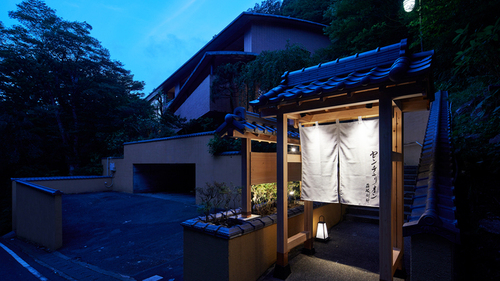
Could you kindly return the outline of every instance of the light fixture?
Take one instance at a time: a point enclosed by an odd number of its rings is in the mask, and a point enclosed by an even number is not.
[[[293,145],[288,145],[288,153],[291,154],[300,154],[299,146]]]
[[[317,228],[316,239],[324,242],[328,241],[330,238],[328,235],[328,228],[323,216],[322,214],[319,218],[319,220]]]
[[[413,10],[415,6],[415,0],[404,0],[403,4],[404,8],[404,9],[406,12],[410,12],[413,11]]]

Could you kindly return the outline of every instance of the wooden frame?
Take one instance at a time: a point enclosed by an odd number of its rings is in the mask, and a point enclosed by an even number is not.
[[[379,117],[379,195],[380,199],[379,208],[379,239],[380,280],[391,280],[396,270],[403,267],[402,259],[404,246],[402,232],[404,209],[404,181],[403,162],[404,158],[403,143],[403,112],[427,109],[428,102],[416,97],[413,93],[407,96],[400,94],[394,95],[395,89],[388,91],[384,88],[380,88],[378,92],[379,99],[375,101],[371,100],[361,103],[357,100],[352,104],[345,104],[312,110],[302,111],[298,114],[289,108],[289,114],[276,114],[277,124],[277,131],[275,135],[267,135],[250,132],[241,133],[235,130],[227,133],[231,137],[238,137],[242,139],[242,217],[246,218],[251,217],[251,184],[255,184],[270,180],[267,174],[264,179],[260,173],[253,169],[251,165],[265,166],[275,161],[260,160],[260,154],[251,152],[251,140],[277,142],[276,165],[277,199],[277,261],[275,269],[275,276],[284,280],[291,272],[288,260],[288,254],[291,249],[303,243],[305,252],[314,253],[313,243],[314,239],[312,231],[313,227],[312,202],[304,201],[304,230],[288,238],[287,184],[289,180],[288,173],[288,163],[301,162],[300,155],[294,155],[288,154],[288,144],[299,144],[299,141],[288,137],[288,119],[294,120],[294,124],[313,122],[331,122],[336,119],[345,120],[357,119],[359,115],[368,118]]]
[[[404,163],[403,138],[403,111],[413,111],[425,109],[428,102],[414,97],[402,98],[395,100],[391,92],[380,89],[379,94],[379,99],[376,103],[370,102],[370,106],[361,105],[338,107],[332,111],[320,110],[303,112],[299,115],[292,112],[288,114],[277,114],[276,117],[279,121],[277,142],[278,146],[278,187],[278,202],[279,206],[278,213],[278,261],[275,270],[275,277],[278,270],[283,275],[291,271],[288,267],[288,250],[306,241],[305,248],[313,249],[307,243],[312,242],[312,233],[307,232],[311,227],[312,222],[304,222],[304,232],[291,237],[286,236],[286,205],[283,201],[286,197],[284,185],[287,171],[286,164],[286,150],[282,151],[286,146],[282,145],[286,135],[286,121],[289,116],[294,120],[306,121],[330,122],[336,118],[344,120],[355,119],[359,116],[379,117],[379,132],[380,190],[380,213],[379,226],[380,242],[379,246],[380,280],[392,280],[394,274],[397,269],[402,269],[403,264],[402,259],[404,246],[403,242],[402,229],[404,218],[404,174],[403,167]]]
[[[233,130],[230,136],[264,139],[277,142],[277,176],[278,198],[277,263],[275,270],[275,276],[285,280],[290,272],[288,261],[288,251],[304,241],[307,248],[312,235],[309,221],[304,221],[304,231],[292,237],[288,237],[287,226],[286,186],[288,175],[287,154],[288,132],[288,119],[293,120],[296,128],[299,124],[331,122],[341,119],[355,119],[360,116],[369,117],[379,117],[379,235],[380,280],[391,280],[397,268],[402,268],[403,242],[402,230],[404,213],[403,208],[403,163],[404,159],[403,142],[403,112],[408,112],[428,109],[430,101],[434,100],[432,74],[433,51],[409,55],[407,45],[408,40],[404,39],[399,43],[379,48],[374,50],[284,74],[279,85],[250,103],[259,113],[260,118],[276,117],[277,121],[277,130],[272,130],[272,135],[261,136],[252,132],[238,133]],[[239,118],[244,119],[240,113]]]

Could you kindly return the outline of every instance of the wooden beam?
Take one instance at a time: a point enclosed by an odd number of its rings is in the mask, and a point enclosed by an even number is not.
[[[309,122],[324,121],[322,122],[334,121],[337,119],[345,119],[356,118],[359,116],[378,116],[379,110],[377,106],[373,106],[372,108],[361,108],[344,110],[317,114],[312,115]],[[308,121],[299,118],[299,122],[306,122]]]
[[[288,239],[287,241],[288,245],[288,249],[292,249],[306,241],[309,234],[308,231],[303,231],[289,238]]]
[[[305,101],[299,106],[296,104],[292,104],[287,106],[283,106],[278,109],[276,108],[264,108],[260,111],[261,117],[274,117],[280,114],[285,114],[290,112],[299,113],[303,113],[313,111],[319,109],[327,109],[341,107],[345,106],[347,104],[353,105],[370,103],[377,102],[379,94],[378,90],[375,90],[362,95],[356,95],[351,98],[347,98],[345,95],[340,97],[330,98],[324,101]]]
[[[388,95],[382,92],[379,102],[379,175],[380,184],[379,193],[379,262],[380,280],[392,280],[392,261],[393,257],[391,235],[391,191],[392,169],[392,98]]]
[[[300,106],[295,100],[286,101],[278,106],[266,107],[261,107],[259,110],[262,117],[273,117],[282,114],[295,113],[293,114],[307,112],[319,109],[326,109],[339,106],[363,104],[376,102],[381,95],[379,88],[367,88],[356,91],[354,96],[350,97],[347,97],[347,91],[329,96],[323,101],[317,99],[317,98],[309,100],[301,100]],[[401,99],[424,95],[425,85],[418,83],[410,82],[405,84],[393,85],[385,89],[385,94],[394,99]]]
[[[301,154],[288,154],[287,159],[288,163],[301,163]]]
[[[429,110],[430,106],[430,102],[428,99],[424,99],[422,98],[418,100],[414,100],[404,101],[402,104],[402,111],[405,112],[409,112],[420,111]]]
[[[257,141],[263,141],[272,143],[276,143],[277,141],[277,135],[260,134],[249,132],[245,132],[245,134],[243,134],[235,130],[234,130],[232,134],[227,133],[229,134],[226,135],[234,138],[249,139]],[[299,139],[291,138],[287,138],[288,145],[289,144],[293,144],[297,145],[301,144]]]
[[[242,204],[242,217],[246,218],[250,217],[252,212],[251,207],[251,139],[241,138],[241,153],[242,165],[241,169],[242,181],[241,186],[243,187],[241,196]]]
[[[300,114],[289,114],[288,116],[288,120],[289,119],[295,120],[300,119]]]

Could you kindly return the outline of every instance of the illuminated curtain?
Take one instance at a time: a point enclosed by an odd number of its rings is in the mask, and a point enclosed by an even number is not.
[[[344,204],[378,207],[379,205],[379,120],[363,120],[359,119],[358,121],[339,124],[339,157],[340,183],[339,190],[340,202]]]
[[[304,127],[300,126],[300,133],[302,160],[302,186],[301,199],[303,200],[332,203],[338,203],[338,142],[337,138],[338,134],[336,123],[331,125],[327,125]]]

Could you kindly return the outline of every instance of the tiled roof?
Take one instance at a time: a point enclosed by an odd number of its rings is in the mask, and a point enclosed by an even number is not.
[[[410,217],[408,222],[404,224],[403,229],[404,236],[409,236],[421,233],[429,233],[439,235],[455,243],[459,243],[459,231],[455,214],[456,212],[451,160],[450,143],[450,126],[447,97],[447,92],[441,91],[436,94],[436,98],[431,108],[421,156],[415,193]]]
[[[246,111],[243,107],[239,107],[235,109],[234,114],[226,114],[225,121],[215,132],[220,135],[223,135],[228,132],[235,130],[243,134],[247,132],[257,134],[272,135],[276,135],[277,131],[277,122],[275,118],[260,118],[258,114],[251,112]],[[299,134],[298,130],[289,127],[288,133],[289,137],[297,139],[299,138]]]
[[[407,55],[407,40],[403,39],[400,43],[391,45],[348,57],[291,72],[286,72],[282,77],[282,81],[279,85],[250,103],[254,108],[273,106],[283,103],[289,103],[333,95],[355,89],[360,90],[415,80],[418,76],[430,74],[434,51],[423,52],[412,55]]]

